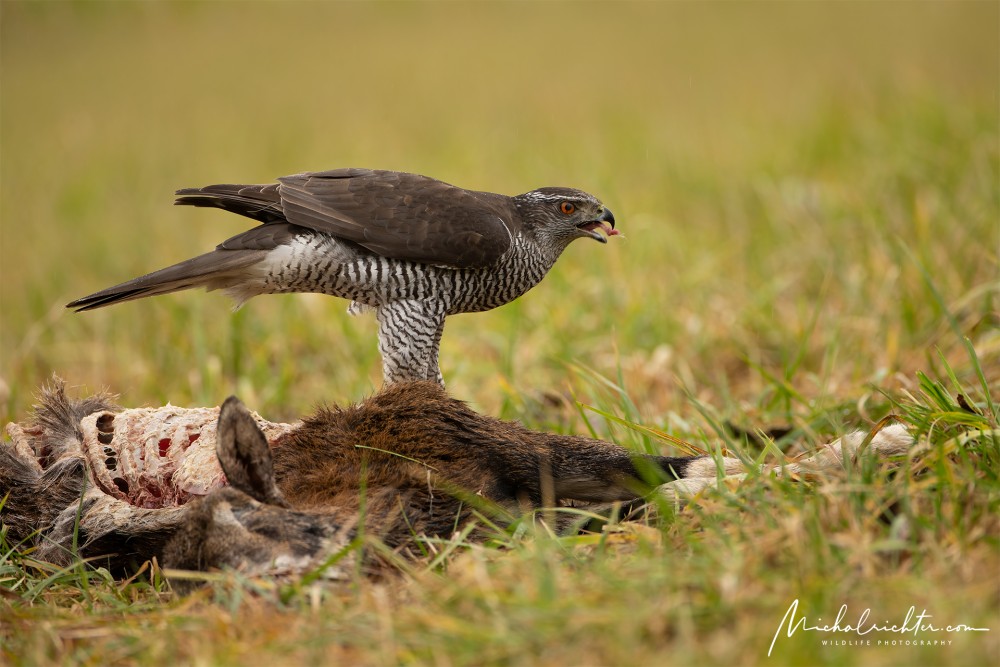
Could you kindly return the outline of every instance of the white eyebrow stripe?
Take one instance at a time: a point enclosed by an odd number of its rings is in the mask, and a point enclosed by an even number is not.
[[[566,200],[571,201],[580,201],[597,203],[597,202],[588,198],[570,194],[562,195],[556,195],[533,192],[530,192],[523,195],[524,198],[533,200],[558,202]]]

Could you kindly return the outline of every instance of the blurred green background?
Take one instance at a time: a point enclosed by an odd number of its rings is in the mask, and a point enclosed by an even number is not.
[[[898,389],[944,355],[962,374],[970,371],[957,331],[972,338],[993,388],[1000,379],[997,331],[999,6],[996,2],[824,3],[26,3],[3,2],[0,105],[0,340],[1,418],[22,417],[35,387],[55,371],[73,384],[121,392],[124,404],[215,404],[233,391],[271,418],[301,414],[316,402],[358,399],[381,383],[373,318],[348,318],[344,301],[311,295],[260,297],[234,316],[222,294],[181,293],[78,315],[62,308],[70,300],[207,250],[248,223],[224,212],[171,207],[173,189],[219,182],[264,182],[299,171],[361,165],[427,174],[464,187],[515,194],[545,185],[569,185],[593,192],[614,210],[626,240],[574,244],[543,283],[520,301],[491,313],[452,317],[445,334],[441,365],[452,392],[486,410],[518,413],[531,398],[591,391],[583,366],[626,384],[646,418],[684,424],[691,396],[732,412],[775,409],[775,395],[792,389],[809,401],[853,400],[870,386]]]

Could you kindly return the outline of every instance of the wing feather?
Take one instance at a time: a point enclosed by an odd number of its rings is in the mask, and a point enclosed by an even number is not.
[[[278,179],[282,208],[288,222],[355,242],[373,252],[386,257],[462,268],[485,267],[497,260],[510,246],[515,213],[508,197],[491,193],[468,191],[428,177],[398,172],[362,169],[340,169],[331,171],[299,174]]]

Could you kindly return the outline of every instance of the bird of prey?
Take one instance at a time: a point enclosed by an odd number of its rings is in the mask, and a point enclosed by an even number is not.
[[[265,186],[224,184],[177,190],[175,204],[219,208],[251,218],[261,224],[227,240],[208,253],[78,299],[66,306],[82,312],[129,300],[200,287],[225,290],[239,305],[258,294],[308,292],[329,294],[351,300],[351,314],[374,308],[379,325],[379,343],[385,383],[429,378],[443,384],[437,354],[446,316],[488,310],[512,301],[540,282],[569,243],[580,237],[606,243],[606,237],[618,234],[612,213],[594,196],[573,188],[547,187],[514,196],[466,190],[426,176],[392,171],[350,168],[290,175]]]

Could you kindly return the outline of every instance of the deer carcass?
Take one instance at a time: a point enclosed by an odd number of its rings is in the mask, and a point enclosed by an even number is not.
[[[167,568],[198,570],[232,567],[252,575],[305,572],[320,565],[362,534],[374,537],[404,557],[419,553],[419,541],[450,537],[475,521],[483,525],[469,534],[471,540],[490,534],[485,524],[506,525],[524,514],[545,507],[637,501],[667,479],[661,492],[696,491],[724,475],[745,472],[742,462],[726,458],[649,456],[601,440],[540,432],[479,414],[432,382],[394,384],[355,406],[326,409],[293,425],[269,423],[231,396],[219,409],[162,408],[123,410],[104,395],[78,400],[68,398],[61,382],[43,391],[34,416],[24,425],[10,424],[0,454],[0,510],[8,541],[36,546],[35,558],[61,564],[83,556],[122,574],[154,556]],[[853,434],[794,467],[805,470],[832,466],[862,445],[864,434]],[[913,442],[902,426],[894,425],[880,431],[871,442],[871,451],[884,455],[903,452]],[[333,566],[325,574],[335,578],[341,571]]]

